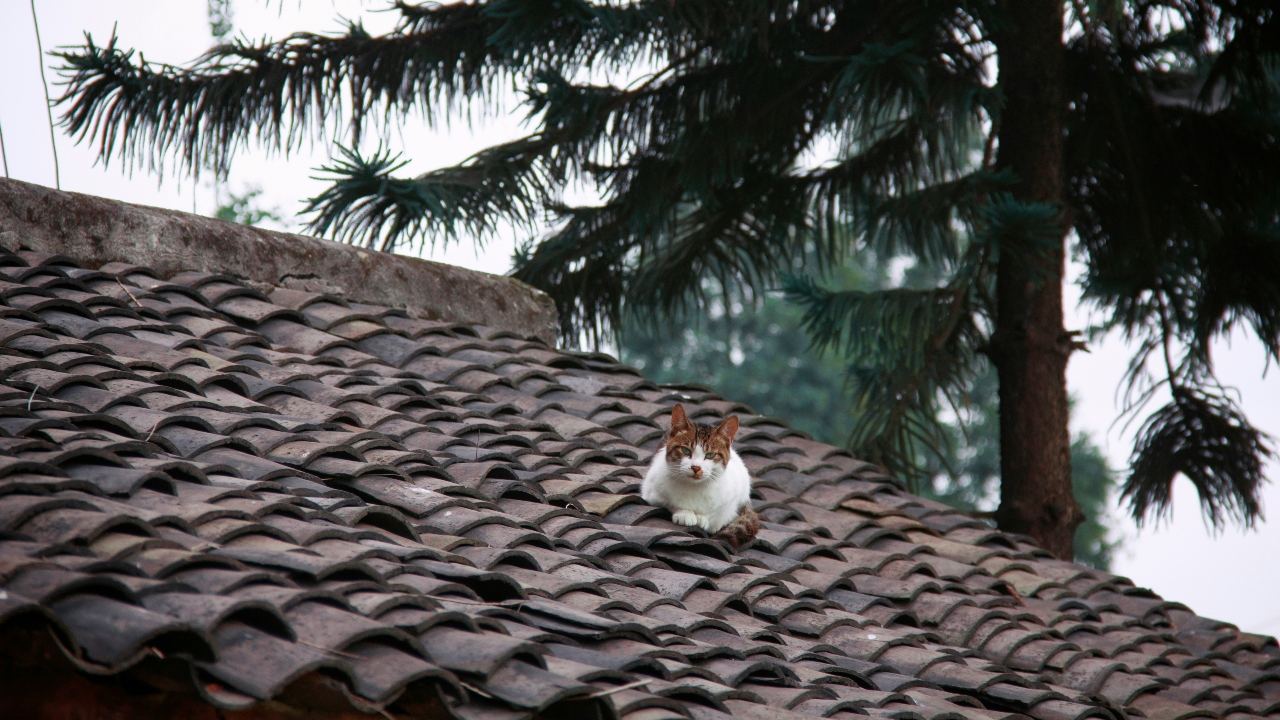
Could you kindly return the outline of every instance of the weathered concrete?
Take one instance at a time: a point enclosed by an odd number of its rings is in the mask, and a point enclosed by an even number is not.
[[[557,325],[554,305],[548,296],[518,280],[409,257],[372,251],[313,237],[270,231],[186,213],[126,203],[0,178],[0,243],[10,247],[62,254],[89,268],[116,261],[150,267],[166,277],[188,270],[230,274],[254,284],[337,294],[354,301],[401,308],[415,317],[483,325],[542,338],[554,346]]]

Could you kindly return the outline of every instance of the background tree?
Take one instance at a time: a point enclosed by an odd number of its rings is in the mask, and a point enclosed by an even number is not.
[[[1000,527],[1034,535],[1050,551],[1067,558],[1081,513],[1072,493],[1065,367],[1079,340],[1063,328],[1061,284],[1068,231],[1074,228],[1087,269],[1086,298],[1140,347],[1129,374],[1134,414],[1155,398],[1169,401],[1144,420],[1124,490],[1138,518],[1167,511],[1174,476],[1190,477],[1211,522],[1258,518],[1257,489],[1270,447],[1214,379],[1209,344],[1243,322],[1280,361],[1280,164],[1276,69],[1280,24],[1270,0],[1121,0],[1110,4],[1053,0],[561,0],[490,0],[445,4],[396,1],[399,26],[376,38],[356,23],[339,35],[296,34],[280,41],[223,43],[185,69],[152,64],[110,41],[65,52],[64,123],[108,160],[220,172],[250,140],[282,151],[343,129],[349,145],[328,168],[334,184],[311,202],[313,230],[376,248],[490,233],[503,220],[533,227],[549,212],[557,228],[521,253],[515,275],[549,292],[560,308],[565,339],[594,338],[622,325],[624,313],[670,315],[701,294],[706,277],[725,287],[765,288],[809,256],[817,273],[839,266],[854,247],[916,257],[948,270],[937,287],[869,292],[824,289],[813,276],[787,280],[815,339],[850,356],[855,452],[902,473],[945,439],[940,406],[959,406],[985,355],[999,376]],[[533,129],[527,136],[418,177],[400,177],[395,154],[357,150],[369,125],[386,127],[420,111],[429,123],[508,110],[495,101],[512,85],[521,90]],[[582,182],[600,192],[600,203],[571,207],[563,190]]]
[[[282,227],[286,221],[279,207],[264,207],[260,201],[263,190],[257,186],[245,186],[239,194],[220,185],[217,189],[218,205],[213,216],[219,219],[251,226],[258,226],[268,221]]]
[[[206,11],[211,34],[216,41],[223,41],[234,31],[234,12],[230,0],[207,0],[207,6]]]

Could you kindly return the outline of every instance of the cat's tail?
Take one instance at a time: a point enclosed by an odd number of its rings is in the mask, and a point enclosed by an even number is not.
[[[760,517],[750,506],[746,504],[735,519],[721,529],[712,537],[726,542],[736,548],[748,542],[755,537],[760,528]]]

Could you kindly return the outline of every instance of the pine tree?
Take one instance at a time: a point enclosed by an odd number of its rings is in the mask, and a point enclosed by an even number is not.
[[[1067,236],[1074,229],[1087,270],[1085,297],[1140,348],[1130,370],[1133,414],[1168,397],[1143,423],[1124,490],[1138,518],[1166,512],[1175,476],[1192,479],[1209,520],[1255,522],[1268,438],[1250,424],[1213,376],[1210,343],[1241,324],[1260,336],[1270,357],[1280,360],[1280,92],[1276,77],[1280,24],[1271,0],[1120,0],[1108,3],[1052,0],[485,0],[445,4],[396,1],[399,27],[378,37],[354,23],[339,35],[296,34],[278,42],[225,42],[185,69],[150,63],[110,41],[65,51],[64,122],[83,141],[96,142],[103,160],[225,173],[231,156],[251,141],[287,152],[317,135],[344,132],[348,145],[327,169],[333,184],[310,203],[312,230],[378,249],[491,233],[504,220],[532,228],[549,213],[556,229],[521,252],[515,275],[547,291],[560,307],[564,338],[599,338],[629,318],[672,314],[701,293],[703,279],[759,290],[781,280],[804,307],[813,337],[850,355],[857,453],[897,471],[909,471],[920,447],[941,443],[940,403],[958,405],[984,354],[1000,378],[1001,528],[1032,535],[1054,554],[1070,558],[1073,532],[1082,517],[1071,487],[1066,363],[1082,341],[1063,327],[1062,282]],[[430,123],[505,109],[495,102],[513,84],[523,92],[531,134],[416,178],[397,175],[404,164],[390,151],[360,152],[368,127],[386,127],[420,111]],[[947,276],[934,288],[856,292],[825,289],[820,276],[861,246],[943,264]],[[564,202],[565,187],[581,181],[600,190],[600,203],[576,207]],[[786,274],[801,267],[817,267],[817,277]],[[830,161],[811,162],[826,147],[836,148]]]

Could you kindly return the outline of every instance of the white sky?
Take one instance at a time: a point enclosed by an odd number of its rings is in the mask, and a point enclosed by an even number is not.
[[[1115,571],[1205,615],[1237,623],[1242,629],[1275,634],[1280,627],[1280,516],[1251,532],[1232,527],[1215,536],[1202,523],[1195,494],[1187,480],[1177,481],[1172,522],[1138,530],[1118,505],[1113,509],[1116,525],[1128,539]],[[116,24],[122,47],[142,49],[150,60],[185,63],[211,45],[203,0],[35,0],[45,49],[80,43],[86,31],[104,43]],[[0,122],[6,147],[11,177],[53,187],[54,169],[29,3],[9,0],[0,9],[0,98]],[[210,214],[217,203],[212,189],[170,173],[162,185],[142,170],[123,175],[119,167],[96,167],[93,150],[59,134],[57,142],[63,189],[145,204]],[[1133,439],[1112,422],[1117,417],[1116,389],[1130,351],[1118,338],[1110,337],[1072,359],[1068,374],[1070,389],[1078,402],[1073,428],[1094,433],[1115,466],[1124,468]],[[377,11],[384,3],[353,0],[324,2],[236,0],[235,27],[251,37],[278,37],[296,30],[327,31],[337,29],[336,17],[361,18],[372,32],[385,29],[392,18]],[[390,145],[412,161],[406,173],[450,165],[491,144],[518,135],[522,113],[510,107],[502,117],[470,129],[463,124],[439,133],[427,129],[414,117],[390,137]],[[285,158],[254,150],[236,159],[229,187],[262,186],[265,205],[277,205],[288,216],[324,186],[310,177],[328,158],[325,147],[315,147]],[[1280,381],[1274,372],[1264,378],[1264,354],[1256,339],[1242,334],[1215,349],[1219,378],[1240,390],[1241,403],[1255,426],[1280,437]],[[467,245],[425,252],[425,257],[495,273],[508,271],[517,233],[509,230],[480,250]],[[1068,328],[1086,328],[1090,317],[1078,307],[1078,288],[1067,285]],[[1280,513],[1280,485],[1273,483],[1266,487],[1267,508]],[[45,60],[53,98],[60,95],[53,63]],[[1274,462],[1268,467],[1271,478],[1280,477]],[[1080,266],[1072,265],[1069,280],[1079,276]]]

